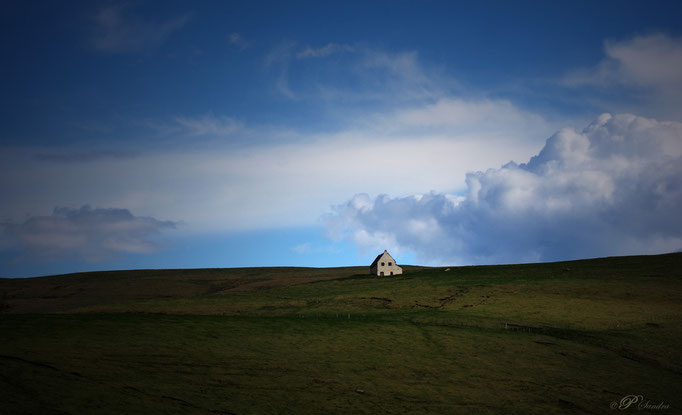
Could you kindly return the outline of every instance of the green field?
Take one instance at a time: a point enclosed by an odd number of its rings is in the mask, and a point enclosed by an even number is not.
[[[439,268],[405,267],[405,275],[381,278],[368,276],[366,267],[317,269],[297,268],[113,271],[24,279],[0,279],[0,414],[128,414],[132,413],[303,414],[417,414],[682,413],[682,253],[656,256],[624,257],[544,264]],[[641,395],[653,405],[664,403],[659,409],[612,410],[610,405],[627,395]]]

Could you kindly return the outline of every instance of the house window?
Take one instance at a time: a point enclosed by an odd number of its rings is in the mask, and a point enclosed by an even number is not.
[[[392,266],[392,262],[388,262],[388,266]]]
[[[385,263],[383,262],[382,261],[381,266],[385,266]]]

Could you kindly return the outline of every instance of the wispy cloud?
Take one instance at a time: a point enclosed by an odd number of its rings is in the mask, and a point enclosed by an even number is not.
[[[128,209],[98,208],[94,209],[86,205],[78,209],[56,207],[51,216],[33,216],[21,223],[3,223],[0,227],[4,238],[16,241],[13,247],[22,251],[25,258],[58,259],[74,255],[90,262],[96,262],[107,259],[118,254],[129,253],[144,254],[158,251],[161,247],[150,238],[167,229],[175,229],[176,223],[169,221],[162,221],[149,217],[134,216]]]
[[[466,172],[526,158],[540,149],[545,138],[557,129],[538,115],[499,99],[467,99],[448,94],[449,79],[441,89],[438,73],[422,67],[416,54],[362,53],[353,55],[352,62],[360,72],[357,77],[368,82],[382,101],[375,105],[367,105],[364,113],[344,114],[344,109],[367,97],[340,98],[341,104],[329,103],[335,126],[317,129],[286,125],[251,124],[226,114],[182,115],[160,122],[151,129],[164,140],[152,140],[133,158],[104,158],[86,163],[50,163],[10,151],[0,153],[5,174],[0,176],[0,194],[14,194],[13,202],[0,207],[0,217],[19,219],[26,212],[35,212],[47,205],[78,205],[85,201],[102,206],[123,205],[134,211],[187,221],[183,231],[231,231],[283,226],[311,226],[330,205],[358,192],[383,193],[400,196],[431,191],[443,192],[464,190]],[[279,62],[307,65],[326,64],[323,59],[297,61],[291,57],[296,45],[289,43],[270,53],[268,60],[274,72],[279,70]],[[415,86],[409,74],[424,78],[430,94],[409,93]],[[389,92],[384,87],[386,71],[395,74]],[[401,94],[420,95],[421,99],[403,99]],[[63,149],[66,154],[80,152]]]
[[[379,102],[363,114],[344,115],[342,109],[368,97],[341,97],[341,110],[333,103],[335,121],[340,125],[328,133],[311,132],[286,125],[249,125],[232,116],[210,113],[200,116],[178,116],[154,127],[166,140],[163,145],[152,146],[134,158],[118,158],[71,165],[66,168],[39,160],[26,160],[8,153],[3,157],[6,175],[0,177],[0,192],[14,192],[17,196],[11,206],[5,206],[0,212],[5,217],[17,218],[44,205],[74,205],[86,200],[102,206],[121,204],[135,210],[185,220],[191,230],[248,230],[278,226],[310,226],[332,204],[349,194],[385,192],[396,196],[433,191],[443,192],[464,189],[466,172],[525,158],[539,149],[544,138],[556,129],[541,117],[504,100],[492,99],[466,99],[450,94],[453,81],[422,67],[415,53],[389,53],[364,50],[342,58],[349,58],[357,79],[362,82],[361,94],[375,94]],[[285,94],[289,86],[286,73],[289,64],[314,65],[310,60],[294,60],[295,42],[285,42],[266,56],[264,63],[282,75],[280,89]],[[306,96],[298,90],[290,96]],[[378,153],[387,164],[377,162]],[[192,151],[186,151],[188,143],[192,143]],[[385,167],[399,165],[399,170]]]
[[[93,150],[89,151],[59,152],[52,152],[48,153],[44,152],[36,155],[34,159],[41,161],[46,161],[60,163],[80,163],[96,161],[104,159],[117,159],[134,157],[136,153],[129,151],[100,151]]]
[[[439,76],[435,73],[428,73],[419,61],[417,52],[413,51],[408,52],[390,53],[378,50],[366,50],[358,67],[363,72],[369,73],[384,80],[384,88],[390,90],[392,95],[408,99],[415,99],[436,98],[451,91],[457,84],[451,78]]]
[[[631,91],[639,94],[639,101],[643,103],[641,110],[645,110],[647,106],[656,105],[660,113],[682,119],[682,98],[679,93],[682,88],[682,39],[658,33],[634,37],[619,41],[606,41],[604,45],[604,57],[596,66],[573,71],[562,80],[563,85],[571,87],[589,86],[609,91]]]
[[[238,33],[231,33],[228,37],[229,44],[239,49],[240,50],[244,50],[250,47],[253,41],[248,40],[242,35]]]
[[[0,192],[16,194],[12,204],[3,206],[0,212],[7,217],[19,218],[26,211],[33,211],[42,204],[73,204],[85,199],[100,205],[123,204],[136,211],[151,212],[162,217],[182,219],[188,223],[187,229],[245,230],[276,226],[310,226],[335,201],[342,199],[344,194],[387,192],[396,196],[428,190],[445,191],[464,188],[465,173],[525,157],[538,149],[542,143],[527,136],[529,130],[542,132],[546,127],[533,124],[535,115],[526,113],[527,120],[511,127],[491,122],[480,128],[470,125],[462,131],[447,131],[437,124],[415,125],[401,121],[402,111],[391,116],[384,114],[368,118],[356,127],[325,135],[308,134],[246,126],[249,142],[236,145],[219,140],[209,143],[193,141],[192,151],[171,146],[141,153],[135,157],[94,160],[89,163],[71,163],[67,165],[25,159],[13,153],[5,153],[2,160],[6,174],[0,177]],[[189,134],[233,131],[233,120],[217,117],[193,120],[180,136],[195,137]],[[493,112],[498,109],[491,100],[487,108]],[[486,120],[495,119],[492,113],[481,117]],[[504,146],[510,141],[516,143],[511,149]],[[387,164],[377,163],[378,154]],[[503,102],[498,108],[510,111]],[[399,165],[399,169],[385,167]],[[458,107],[464,111],[464,102]]]
[[[308,47],[296,53],[296,57],[299,59],[318,58],[326,57],[335,53],[346,52],[353,52],[356,50],[353,46],[341,44],[330,43],[322,47],[316,48]]]
[[[268,52],[264,59],[265,68],[270,68],[274,67],[277,72],[275,80],[275,87],[278,92],[291,100],[295,100],[297,97],[290,87],[289,82],[289,69],[294,47],[295,47],[296,43],[292,41],[282,41],[279,45]]]
[[[444,75],[436,68],[427,69],[420,63],[417,51],[392,52],[360,46],[331,43],[319,48],[308,47],[295,52],[296,42],[282,42],[265,56],[265,67],[276,68],[278,74],[274,80],[277,91],[290,99],[305,100],[320,100],[339,103],[377,102],[385,104],[397,104],[422,100],[431,100],[446,96],[461,88],[458,82],[450,77]],[[335,60],[321,59],[335,54],[339,56]],[[313,77],[300,75],[314,73]]]
[[[245,127],[243,123],[231,117],[225,116],[216,116],[212,114],[208,114],[203,116],[194,118],[186,117],[176,117],[175,122],[181,126],[184,133],[193,136],[214,136],[218,137],[231,135]]]
[[[159,21],[146,20],[136,15],[125,5],[114,5],[101,9],[95,17],[96,29],[91,44],[98,50],[106,52],[114,52],[118,53],[133,52],[155,47],[163,43],[171,34],[184,26],[190,20],[190,13]]]
[[[302,255],[311,255],[325,253],[338,253],[341,251],[339,249],[333,246],[329,245],[322,245],[314,244],[309,242],[305,242],[291,247],[291,251],[297,254]]]
[[[450,134],[454,134],[472,130],[480,133],[484,131],[495,131],[499,133],[506,131],[525,131],[530,135],[539,133],[538,129],[546,131],[548,126],[545,120],[539,115],[525,111],[506,100],[492,99],[473,99],[467,100],[454,97],[443,97],[431,103],[398,110],[394,116],[392,121],[399,124],[404,128],[417,128],[420,132],[427,131],[442,131]]]
[[[664,122],[628,115],[613,116],[605,114],[582,131],[563,129],[548,139],[543,149],[526,164],[509,163],[501,168],[467,174],[465,197],[437,192],[397,198],[358,195],[346,204],[338,206],[326,219],[332,237],[352,239],[360,248],[376,250],[388,247],[398,251],[414,252],[421,261],[438,264],[460,264],[538,261],[625,254],[667,252],[682,249],[682,223],[678,210],[682,203],[682,123]]]
[[[282,41],[275,47],[268,51],[264,58],[264,63],[266,67],[270,66],[277,63],[286,63],[291,60],[293,50],[296,46],[296,42],[290,41]]]
[[[605,58],[594,68],[577,71],[565,78],[565,83],[577,85],[585,84],[602,86],[623,85],[649,87],[664,90],[669,88],[682,86],[682,39],[669,37],[663,34],[654,34],[643,36],[636,36],[630,39],[622,41],[606,41],[604,45]]]

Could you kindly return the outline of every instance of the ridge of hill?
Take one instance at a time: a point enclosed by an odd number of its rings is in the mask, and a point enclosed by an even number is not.
[[[673,294],[682,279],[682,253],[660,255],[616,257],[546,263],[449,267],[404,266],[405,274],[391,277],[369,276],[367,267],[310,268],[300,267],[275,267],[133,270],[90,272],[21,279],[0,279],[0,313],[136,312],[157,312],[175,314],[233,314],[237,313],[270,314],[276,309],[277,314],[331,311],[344,312],[429,309],[448,310],[476,307],[483,297],[488,310],[498,300],[529,302],[529,296],[549,297],[596,302],[608,299],[636,302],[645,298],[654,299],[660,294]]]
[[[0,279],[0,300],[5,305],[0,305],[5,312],[16,313],[43,313],[66,312],[79,307],[134,301],[156,298],[180,298],[234,293],[266,288],[273,288],[305,283],[320,280],[337,278],[360,272],[361,267],[328,268],[278,267],[252,267],[246,268],[167,269],[125,270],[88,272],[20,279]]]

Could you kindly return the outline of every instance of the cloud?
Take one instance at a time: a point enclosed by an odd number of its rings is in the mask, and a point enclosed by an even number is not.
[[[231,117],[223,116],[216,116],[212,114],[208,114],[201,117],[176,117],[175,121],[182,127],[185,133],[191,136],[203,136],[207,135],[216,136],[229,136],[240,130],[244,127],[243,123]]]
[[[176,223],[169,221],[162,221],[149,217],[134,216],[128,209],[100,208],[93,209],[86,205],[78,209],[56,207],[51,216],[33,216],[21,223],[3,223],[0,227],[3,238],[6,242],[5,248],[18,248],[26,253],[27,258],[57,259],[72,255],[80,257],[89,262],[97,262],[111,257],[117,254],[128,253],[142,254],[156,252],[162,248],[150,238],[164,230],[175,228]]]
[[[308,254],[312,252],[313,251],[313,247],[311,243],[303,243],[290,247],[292,251],[298,254]]]
[[[44,153],[40,153],[35,156],[36,160],[60,163],[81,163],[95,161],[105,159],[114,159],[135,157],[135,153],[130,151],[116,151],[94,150],[89,151],[58,152]]]
[[[391,53],[384,51],[367,49],[364,53],[363,59],[358,67],[365,76],[376,77],[384,81],[382,86],[398,96],[407,99],[429,99],[442,97],[444,93],[456,85],[451,79],[440,77],[435,73],[428,73],[420,63],[417,52],[413,51],[396,53]],[[395,94],[402,89],[403,93]]]
[[[666,89],[670,87],[682,88],[682,38],[673,38],[660,34],[644,36],[637,36],[628,41],[620,42],[607,42],[605,46],[606,56],[616,64],[613,73],[604,75],[613,77],[615,81],[655,87],[659,89]]]
[[[185,221],[181,232],[238,231],[291,226],[311,226],[333,203],[357,192],[388,193],[398,196],[427,191],[447,192],[464,190],[466,172],[526,157],[542,148],[543,138],[556,129],[541,118],[503,101],[489,99],[472,101],[450,98],[356,118],[338,131],[326,134],[240,124],[231,117],[211,114],[201,117],[185,117],[171,123],[174,132],[163,131],[166,141],[128,158],[102,158],[83,163],[58,163],[35,159],[31,152],[8,149],[0,154],[3,173],[0,177],[0,194],[12,194],[11,203],[0,205],[0,218],[19,220],[25,213],[56,205],[75,206],[86,200],[100,206],[125,206],[139,214]],[[63,149],[66,154],[79,151]],[[233,133],[229,140],[220,138]]]
[[[147,21],[129,12],[127,6],[121,5],[114,5],[102,9],[95,17],[96,31],[91,44],[100,51],[120,53],[134,52],[155,47],[161,44],[174,32],[181,28],[189,21],[190,15],[186,14],[161,21]]]
[[[595,67],[574,71],[563,79],[562,84],[571,87],[596,87],[608,91],[617,91],[621,94],[625,91],[638,97],[638,101],[647,100],[643,108],[656,104],[658,112],[678,119],[682,118],[682,99],[678,93],[682,88],[682,38],[674,37],[659,33],[645,35],[637,36],[621,41],[605,41],[604,46],[605,57]]]
[[[245,37],[238,33],[231,33],[228,37],[228,42],[233,46],[239,49],[240,50],[244,50],[250,47],[252,43],[252,42],[246,39]]]
[[[361,194],[334,209],[325,219],[330,235],[336,238],[353,240],[361,250],[379,250],[387,248],[399,252],[414,252],[419,260],[434,264],[459,264],[543,261],[614,255],[669,252],[682,249],[682,220],[678,212],[682,203],[682,123],[663,122],[631,115],[612,116],[605,113],[582,131],[564,128],[549,138],[540,152],[524,164],[509,163],[500,168],[466,174],[467,190],[462,196],[434,192],[427,194],[393,198],[385,195],[374,198]]]
[[[282,41],[279,45],[268,52],[264,59],[265,68],[276,67],[277,75],[275,81],[275,85],[276,89],[279,93],[292,100],[297,99],[289,84],[289,71],[290,63],[294,48],[297,43],[290,41]]]
[[[315,88],[309,95],[331,102],[344,102],[352,105],[369,103],[382,105],[395,106],[406,104],[412,105],[419,102],[428,102],[447,97],[461,90],[460,84],[434,67],[426,68],[420,61],[416,51],[392,52],[364,47],[354,47],[354,53],[342,55],[333,62],[320,63],[317,71]],[[338,70],[339,65],[343,67],[343,71]]]
[[[275,47],[270,50],[264,57],[264,63],[266,67],[270,66],[277,63],[286,63],[290,60],[293,53],[293,50],[296,45],[296,42],[286,40],[281,42]]]
[[[319,48],[315,48],[307,47],[306,49],[299,51],[296,55],[297,59],[318,58],[326,57],[334,53],[347,52],[354,52],[355,48],[349,45],[338,44],[331,43]]]
[[[566,82],[570,84],[585,84],[605,86],[620,85],[651,87],[662,90],[672,87],[682,87],[682,39],[669,37],[663,34],[651,34],[644,36],[637,36],[624,41],[606,41],[604,45],[605,58],[594,68],[577,72],[567,77]]]
[[[473,130],[479,133],[484,130],[501,132],[507,130],[531,132],[541,126],[546,127],[546,122],[541,116],[522,110],[508,101],[487,99],[469,100],[451,97],[443,97],[429,104],[400,110],[396,113],[393,122],[397,122],[403,126],[431,130],[442,130],[451,133]]]
[[[290,248],[292,252],[301,255],[315,255],[325,253],[337,254],[341,252],[341,250],[333,246],[327,245],[321,245],[308,242],[298,244]]]
[[[458,83],[437,70],[428,70],[420,64],[417,52],[413,51],[395,53],[361,46],[331,43],[319,48],[309,47],[296,51],[296,42],[286,41],[281,43],[267,53],[264,59],[265,66],[276,69],[275,86],[279,93],[293,100],[321,100],[338,104],[342,103],[375,102],[394,105],[398,103],[431,100],[444,97],[461,87]],[[334,54],[339,55],[334,59],[320,59]]]

